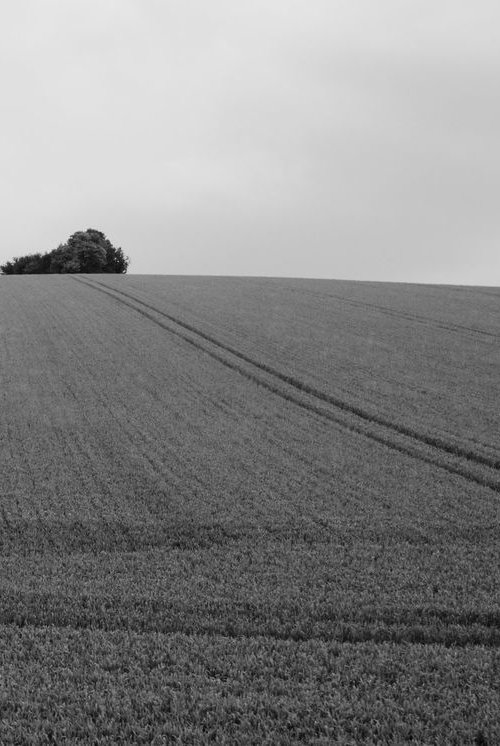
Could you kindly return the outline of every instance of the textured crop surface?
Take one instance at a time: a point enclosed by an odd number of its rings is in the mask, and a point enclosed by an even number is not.
[[[305,280],[86,275],[0,277],[0,744],[298,744],[500,744],[500,291],[496,289]]]

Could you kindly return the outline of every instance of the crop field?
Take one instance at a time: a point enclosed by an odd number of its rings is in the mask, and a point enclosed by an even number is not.
[[[333,744],[500,744],[500,289],[311,280],[111,275],[0,276],[0,744]]]

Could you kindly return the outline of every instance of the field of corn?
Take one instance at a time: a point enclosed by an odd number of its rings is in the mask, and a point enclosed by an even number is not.
[[[500,735],[500,289],[309,280],[111,275],[0,276],[0,744],[295,744],[499,744]]]

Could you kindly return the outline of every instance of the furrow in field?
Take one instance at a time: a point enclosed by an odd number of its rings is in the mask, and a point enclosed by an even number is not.
[[[75,280],[111,297],[116,301],[128,306],[172,334],[176,335],[213,358],[275,394],[308,410],[312,413],[335,422],[352,431],[363,435],[397,451],[442,468],[451,473],[459,475],[473,482],[500,492],[499,460],[446,441],[436,436],[418,432],[404,424],[391,421],[382,416],[378,416],[320,390],[267,364],[254,359],[244,353],[187,323],[124,291],[109,287],[100,281],[74,277]],[[170,325],[159,320],[157,316],[167,319]],[[333,410],[324,408],[323,404],[329,405]],[[242,367],[242,362],[251,367]]]
[[[429,544],[411,544],[394,537],[388,542],[353,530],[330,535],[316,531],[305,537],[276,537],[243,530],[236,540],[224,542],[224,531],[212,526],[202,546],[193,542],[166,549],[122,553],[95,543],[93,553],[66,553],[41,555],[0,557],[0,623],[22,626],[115,630],[125,629],[143,632],[223,635],[231,638],[257,637],[288,640],[389,641],[396,643],[440,643],[453,646],[474,645],[500,647],[500,618],[498,584],[490,569],[498,567],[498,550],[494,534],[487,540],[452,541],[441,536]],[[190,526],[193,533],[201,527]]]
[[[357,307],[375,310],[392,317],[400,319],[405,319],[413,323],[416,322],[453,332],[464,332],[491,337],[498,339],[500,335],[495,333],[477,328],[455,323],[446,323],[424,315],[406,312],[378,304],[356,300],[339,295],[328,293],[323,293],[328,297]],[[312,291],[308,291],[312,294]]]
[[[474,291],[482,295],[494,297],[498,300],[500,300],[500,292],[494,292],[483,290],[474,289],[476,290]]]
[[[0,600],[0,624],[4,625],[84,629],[123,630],[145,633],[149,632],[218,635],[230,638],[262,638],[288,640],[315,640],[357,643],[372,641],[399,644],[440,644],[456,647],[469,646],[500,647],[499,612],[452,611],[429,608],[350,609],[343,611],[334,606],[317,604],[313,607],[293,602],[279,605],[259,604],[214,599],[203,604],[177,600],[170,602],[147,597],[124,598],[120,596],[99,597],[89,595],[74,597],[70,606],[64,596],[41,592],[24,593],[4,591]]]

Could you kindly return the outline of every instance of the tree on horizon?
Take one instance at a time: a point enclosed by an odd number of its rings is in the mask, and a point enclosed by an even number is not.
[[[19,257],[15,257],[10,261],[0,266],[0,271],[4,274],[92,273],[126,273],[130,260],[124,253],[122,249],[114,247],[104,233],[91,227],[84,231],[78,231],[72,234],[65,244],[61,244],[55,249],[44,254],[38,253],[29,254]]]

